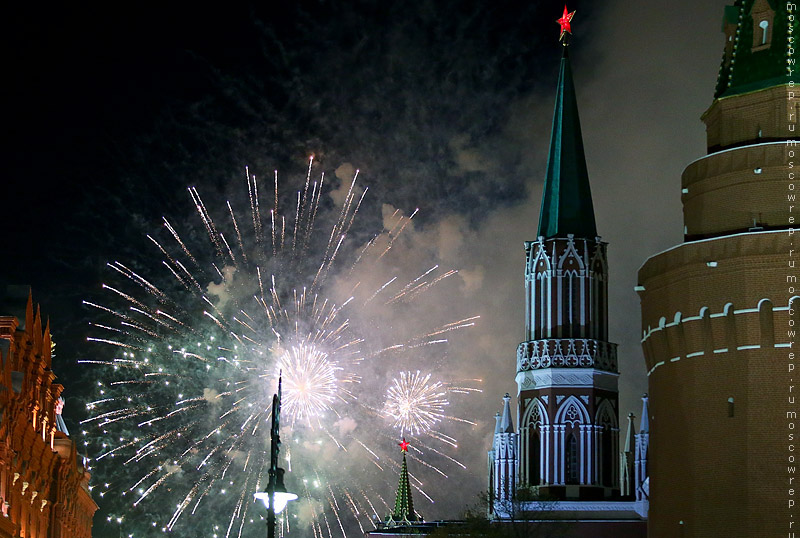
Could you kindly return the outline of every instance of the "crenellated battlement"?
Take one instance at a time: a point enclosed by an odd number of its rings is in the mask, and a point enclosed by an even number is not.
[[[658,368],[678,361],[713,357],[732,352],[756,349],[771,349],[791,346],[785,328],[789,323],[790,304],[775,307],[770,299],[764,297],[754,306],[737,309],[733,303],[727,303],[721,312],[713,312],[707,307],[701,308],[699,314],[685,317],[680,311],[675,313],[672,320],[668,322],[663,316],[655,327],[649,327],[643,331],[642,344],[645,348],[648,372],[648,376]],[[796,310],[794,302],[800,299],[794,296],[791,303],[793,311]],[[668,357],[655,362],[654,357]]]

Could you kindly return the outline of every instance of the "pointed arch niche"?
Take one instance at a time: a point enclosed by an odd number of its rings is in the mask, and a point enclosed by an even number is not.
[[[528,404],[520,421],[521,427],[521,458],[522,466],[520,470],[520,482],[524,485],[536,486],[545,482],[545,473],[548,463],[548,454],[550,425],[549,425],[545,404],[538,398],[533,398]]]
[[[592,441],[591,436],[592,424],[585,404],[574,395],[570,395],[562,401],[556,414],[553,426],[554,466],[556,474],[554,482],[558,484],[587,484],[591,475],[591,467]]]
[[[618,461],[617,454],[619,427],[616,414],[612,405],[609,400],[603,399],[597,409],[595,420],[595,428],[598,434],[597,445],[597,471],[596,482],[606,487],[615,487],[618,474]]]

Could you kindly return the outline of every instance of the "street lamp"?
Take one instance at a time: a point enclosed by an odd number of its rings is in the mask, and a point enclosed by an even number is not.
[[[288,502],[299,498],[296,494],[287,492],[283,481],[284,469],[278,467],[278,456],[280,448],[279,425],[280,419],[281,377],[279,375],[278,392],[273,396],[272,407],[271,440],[270,467],[268,472],[269,478],[267,488],[264,492],[258,492],[254,494],[255,499],[263,501],[268,511],[267,525],[268,529],[268,538],[275,538],[275,515],[283,510]]]
[[[270,506],[270,492],[273,492],[275,500],[275,514],[281,513],[289,501],[296,500],[299,496],[287,491],[283,482],[284,469],[278,468],[278,472],[274,481],[273,476],[270,472],[270,479],[267,488],[264,492],[259,492],[254,495],[255,499],[262,501],[268,510]]]

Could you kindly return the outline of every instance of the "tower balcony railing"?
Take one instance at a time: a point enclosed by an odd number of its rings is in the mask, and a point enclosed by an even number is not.
[[[517,372],[549,368],[592,368],[617,373],[617,361],[616,344],[592,339],[544,339],[520,343],[517,350]]]

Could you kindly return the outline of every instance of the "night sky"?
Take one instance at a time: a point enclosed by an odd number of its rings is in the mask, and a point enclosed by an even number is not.
[[[450,479],[461,486],[434,506],[419,503],[426,518],[453,518],[485,488],[485,460],[495,415],[504,392],[514,393],[515,348],[523,336],[523,241],[535,239],[559,57],[557,20],[563,2],[476,1],[346,2],[317,0],[286,3],[223,3],[212,9],[185,3],[78,6],[13,6],[3,16],[5,124],[1,194],[4,229],[0,283],[29,284],[51,324],[58,351],[53,370],[66,388],[65,420],[73,428],[81,418],[94,373],[76,364],[98,350],[85,342],[92,313],[80,305],[83,299],[96,296],[109,273],[105,263],[116,259],[140,267],[161,264],[144,236],[160,227],[162,214],[182,223],[191,221],[193,208],[186,187],[193,186],[217,206],[246,192],[245,168],[266,179],[277,169],[287,191],[301,187],[309,155],[330,180],[332,204],[355,168],[368,192],[353,236],[365,243],[390,209],[420,210],[399,247],[405,258],[461,270],[439,297],[452,316],[481,315],[479,325],[452,337],[448,367],[459,378],[482,378],[484,393],[472,396],[459,412],[478,424],[460,432],[459,457],[470,470]],[[621,421],[630,410],[638,416],[646,379],[639,341],[641,330],[635,273],[646,258],[681,241],[680,173],[687,164],[705,153],[705,132],[699,117],[710,104],[724,43],[720,25],[724,1],[574,2],[572,59],[598,231],[610,248],[610,339],[619,344]],[[412,262],[392,268],[411,279],[418,269]]]

